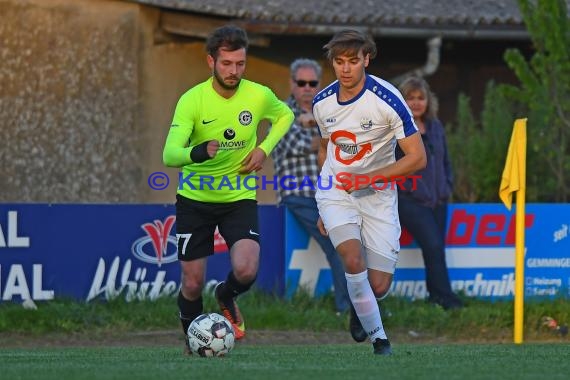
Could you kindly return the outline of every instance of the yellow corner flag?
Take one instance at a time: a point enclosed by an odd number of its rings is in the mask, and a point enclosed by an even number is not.
[[[510,211],[512,203],[512,193],[517,191],[516,200],[516,216],[515,267],[514,340],[514,344],[521,344],[523,340],[524,295],[524,262],[525,240],[525,201],[526,179],[526,147],[527,143],[526,128],[527,119],[523,118],[515,121],[500,185],[499,197]]]
[[[512,198],[512,193],[518,191],[525,191],[526,169],[526,145],[527,141],[526,136],[526,118],[522,119],[517,119],[514,124],[513,130],[509,146],[505,165],[502,176],[499,193],[499,197],[508,209],[511,210]]]

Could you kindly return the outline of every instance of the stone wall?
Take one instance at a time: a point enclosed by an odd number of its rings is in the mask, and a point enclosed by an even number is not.
[[[140,168],[141,150],[136,142],[141,131],[136,123],[138,98],[138,6],[119,2],[42,0],[30,1],[0,0],[0,62],[0,202],[130,202],[137,199],[140,186],[133,186],[141,181],[143,175]]]
[[[162,162],[162,150],[177,100],[186,90],[210,76],[203,39],[181,38],[165,39],[158,33],[160,14],[158,9],[125,1],[95,0],[0,0],[0,81],[0,202],[105,203],[174,203],[179,169],[165,168]],[[271,48],[252,48],[248,61],[247,78],[270,85],[282,99],[288,95],[288,58],[279,62]],[[147,183],[148,176],[155,171],[165,171],[172,180],[168,189],[160,191],[150,189]],[[275,196],[272,190],[258,192],[260,203],[274,203]],[[272,163],[269,159],[260,175],[273,175]]]

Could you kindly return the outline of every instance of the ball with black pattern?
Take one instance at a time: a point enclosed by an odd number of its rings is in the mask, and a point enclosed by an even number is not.
[[[235,342],[235,334],[230,322],[226,318],[219,314],[215,313],[207,313],[199,316],[193,320],[188,329],[187,334],[190,349],[194,353],[204,357],[218,357],[227,355],[234,348]]]

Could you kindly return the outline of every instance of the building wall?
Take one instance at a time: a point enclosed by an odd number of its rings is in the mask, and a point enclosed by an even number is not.
[[[121,2],[30,0],[21,1],[1,0],[0,47],[0,176],[2,182],[0,202],[92,202],[129,201],[139,196],[139,190],[131,185],[141,179],[142,172],[139,166],[141,151],[137,145],[140,126],[135,123],[137,115],[138,61],[138,8]]]
[[[162,192],[149,189],[147,178],[153,171],[166,171],[174,181],[178,171],[162,166],[162,148],[177,100],[182,93],[209,76],[203,40],[186,39],[166,42],[158,34],[159,10],[123,1],[53,0],[0,0],[0,14],[4,15],[0,28],[0,135],[0,176],[2,183],[0,202],[102,202],[149,203],[174,201],[175,183]],[[275,85],[274,78],[281,78],[275,88],[279,97],[287,97],[287,67],[264,57],[251,55],[248,62],[248,78]],[[260,195],[262,203],[271,203],[275,196],[270,192]],[[270,160],[265,168],[271,169]]]

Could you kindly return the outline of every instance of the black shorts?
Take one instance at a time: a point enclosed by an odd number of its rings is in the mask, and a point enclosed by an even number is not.
[[[176,211],[176,227],[178,251],[178,259],[182,261],[189,261],[209,256],[214,253],[214,235],[216,226],[230,249],[240,239],[250,239],[259,242],[259,235],[257,205],[257,201],[248,199],[227,203],[216,203],[202,202],[189,199],[177,194]]]

